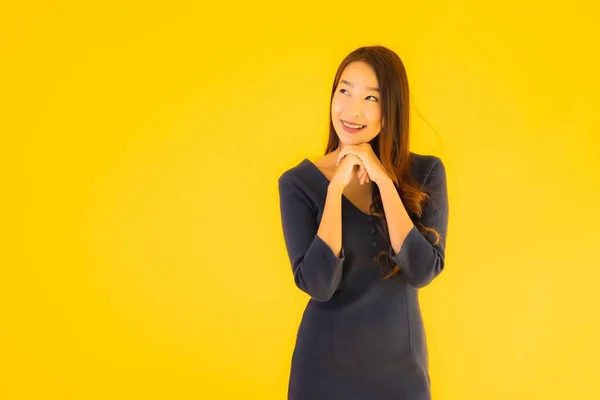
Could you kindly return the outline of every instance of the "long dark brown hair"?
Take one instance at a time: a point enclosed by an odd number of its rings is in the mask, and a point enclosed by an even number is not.
[[[374,152],[391,178],[410,217],[417,228],[432,244],[436,244],[440,239],[439,233],[432,228],[424,226],[421,222],[422,213],[424,204],[429,200],[430,196],[424,192],[411,174],[410,167],[409,132],[410,125],[409,112],[409,87],[405,67],[399,56],[391,50],[382,46],[368,46],[356,49],[344,58],[339,66],[334,79],[331,95],[330,105],[344,70],[351,62],[360,61],[369,64],[374,70],[379,83],[382,128],[380,132],[370,143]],[[380,219],[380,229],[386,238],[388,234],[387,223],[383,209],[383,205],[378,186],[373,184],[373,199],[370,212]],[[385,273],[384,280],[399,273],[401,268],[397,265],[391,267],[388,251],[381,251],[378,260],[385,259],[386,266],[381,265]],[[325,153],[329,154],[337,149],[339,145],[339,139],[334,128],[330,112],[330,121],[329,138]]]

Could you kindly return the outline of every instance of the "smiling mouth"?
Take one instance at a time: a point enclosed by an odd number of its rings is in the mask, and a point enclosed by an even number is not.
[[[341,120],[342,124],[346,127],[355,130],[359,130],[365,127],[366,127],[366,125],[362,125],[349,123],[343,120]]]

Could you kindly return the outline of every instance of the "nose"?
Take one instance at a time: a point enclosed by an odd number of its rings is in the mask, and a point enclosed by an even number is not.
[[[349,109],[350,113],[351,116],[355,117],[359,117],[362,115],[362,111],[359,104],[355,102],[351,104]]]

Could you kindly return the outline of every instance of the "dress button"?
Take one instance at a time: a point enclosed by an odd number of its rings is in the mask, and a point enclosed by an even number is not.
[[[372,246],[375,247],[377,246],[377,243],[376,242],[372,242]]]
[[[372,221],[372,216],[369,216],[368,219],[370,221]]]
[[[376,234],[374,233],[376,232],[374,228],[371,228],[370,231],[372,234]]]
[[[375,263],[377,261],[377,257],[375,256],[373,256],[372,259]]]

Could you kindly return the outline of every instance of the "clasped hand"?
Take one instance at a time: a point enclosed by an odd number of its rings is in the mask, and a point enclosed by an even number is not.
[[[362,164],[357,173],[361,184],[371,181],[378,184],[389,178],[389,176],[368,142],[356,145],[347,145],[342,149],[338,155],[336,163],[337,167],[341,164],[345,157],[351,154],[357,157]]]

